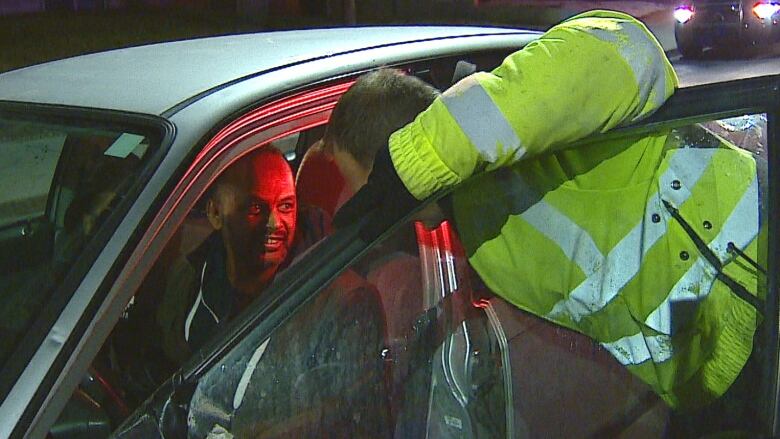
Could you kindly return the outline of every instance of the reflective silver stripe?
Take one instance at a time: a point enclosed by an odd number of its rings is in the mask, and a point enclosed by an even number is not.
[[[735,246],[742,250],[746,248],[755,238],[758,235],[760,226],[759,221],[758,181],[754,175],[753,180],[732,212],[719,233],[713,241],[708,245],[724,264],[732,257],[728,251],[728,243],[733,242]]]
[[[567,257],[579,266],[586,276],[592,276],[603,263],[605,258],[589,234],[563,214],[543,200],[540,200],[520,216],[538,231],[550,240],[556,243]]]
[[[677,150],[670,163],[669,168],[659,179],[658,184],[664,200],[671,203],[675,208],[680,208],[685,201],[691,196],[691,191],[711,161],[717,149],[699,149],[691,148]]]
[[[636,79],[640,91],[638,97],[640,101],[638,107],[640,111],[645,109],[647,103],[650,102],[653,108],[657,109],[664,103],[667,84],[666,63],[661,50],[644,29],[635,23],[622,22],[620,32],[596,28],[582,29],[601,40],[613,44],[630,67]],[[625,122],[627,123],[635,122],[651,113],[647,113]]]
[[[233,409],[237,410],[240,406],[242,402],[249,384],[249,382],[258,362],[262,357],[270,340],[270,338],[264,341],[261,345],[257,347],[247,364],[238,384],[236,392],[233,399]]]
[[[594,273],[605,260],[604,256],[588,233],[568,217],[544,200],[541,195],[516,172],[505,171],[500,178],[508,180],[507,186],[511,187],[513,194],[511,212],[523,212],[519,215],[531,226],[548,239],[556,244],[569,259],[579,266],[586,277]]]
[[[514,151],[515,160],[519,159],[525,152],[517,135],[503,114],[473,75],[459,82],[441,95],[441,100],[466,136],[479,152],[484,160],[490,163],[496,162],[499,157],[499,152],[506,152]]]
[[[655,192],[646,205],[644,218],[608,253],[606,260],[593,275],[587,278],[571,292],[567,298],[557,302],[547,316],[553,319],[568,316],[577,323],[584,317],[603,309],[640,270],[643,257],[666,232],[669,215],[663,207],[660,192]],[[675,192],[675,201],[681,204],[691,195],[690,190],[696,183],[710,163],[714,150],[677,150],[671,160],[669,168],[659,179],[660,188],[666,199],[666,191]],[[671,183],[665,186],[664,182],[676,180],[680,181],[680,189],[671,189]],[[653,214],[659,214],[663,220],[657,224],[650,221]]]
[[[637,224],[607,255],[606,260],[596,272],[581,283],[571,292],[567,298],[558,302],[547,315],[552,318],[567,316],[578,322],[584,317],[603,309],[639,271],[643,257],[666,232],[666,220],[654,227],[643,228],[643,224],[651,224],[650,217],[654,209],[646,209],[645,219]],[[654,194],[648,206],[659,206],[661,202],[658,194]],[[661,212],[663,218],[665,212]]]
[[[708,246],[722,263],[727,263],[731,256],[728,251],[728,243],[732,242],[740,249],[746,248],[755,238],[759,232],[759,214],[758,181],[754,178],[729,216],[718,234]],[[704,258],[699,257],[692,267],[688,270],[672,289],[669,295],[646,319],[645,323],[650,327],[665,334],[671,334],[671,304],[680,301],[697,300],[708,295],[714,283],[717,272]]]
[[[642,334],[638,334],[631,336],[622,338],[614,342],[600,344],[606,349],[623,365],[636,365],[652,359],[654,363],[661,363],[671,358],[673,351],[671,338],[664,335],[653,336],[645,338]]]

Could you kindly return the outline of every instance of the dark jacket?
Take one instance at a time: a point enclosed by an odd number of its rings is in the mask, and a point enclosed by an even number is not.
[[[214,233],[202,244],[189,254],[174,261],[167,273],[163,293],[155,313],[156,326],[161,334],[161,348],[167,358],[179,365],[184,361],[213,334],[231,319],[237,311],[236,292],[228,281],[225,266],[226,255],[224,243],[218,233]],[[321,209],[302,206],[298,216],[298,230],[288,259],[279,270],[283,270],[293,260],[327,235],[329,231],[329,218]]]

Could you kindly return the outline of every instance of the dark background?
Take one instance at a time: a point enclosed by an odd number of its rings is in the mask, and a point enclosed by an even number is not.
[[[51,60],[113,48],[206,36],[274,30],[353,25],[396,24],[488,24],[543,29],[575,13],[596,8],[623,10],[639,17],[668,12],[675,2],[667,0],[632,1],[558,0],[0,0],[0,72]]]

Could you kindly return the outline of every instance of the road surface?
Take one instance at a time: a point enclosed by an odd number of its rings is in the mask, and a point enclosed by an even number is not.
[[[699,60],[685,60],[678,55],[672,55],[671,59],[680,79],[681,85],[687,86],[745,78],[780,74],[780,48],[775,47],[760,53],[717,53],[705,54],[704,58]]]
[[[584,0],[547,0],[550,7],[559,12],[559,19],[562,20],[584,11],[594,9],[612,9],[630,13],[643,21],[654,34],[668,54],[680,78],[681,86],[687,86],[774,74],[780,74],[780,46],[749,51],[741,49],[735,49],[730,52],[721,52],[707,51],[701,60],[684,60],[677,52],[674,34],[675,22],[673,15],[674,2],[656,1],[624,1]],[[526,3],[539,5],[536,0],[505,0],[505,3],[520,4]]]

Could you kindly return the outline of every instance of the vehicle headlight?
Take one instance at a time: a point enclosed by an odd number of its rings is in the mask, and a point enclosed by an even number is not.
[[[763,20],[771,17],[780,11],[780,2],[774,1],[762,1],[755,4],[753,8],[754,14],[759,18]]]
[[[693,6],[680,6],[674,10],[673,14],[675,19],[680,23],[685,23],[691,19],[694,14]]]

